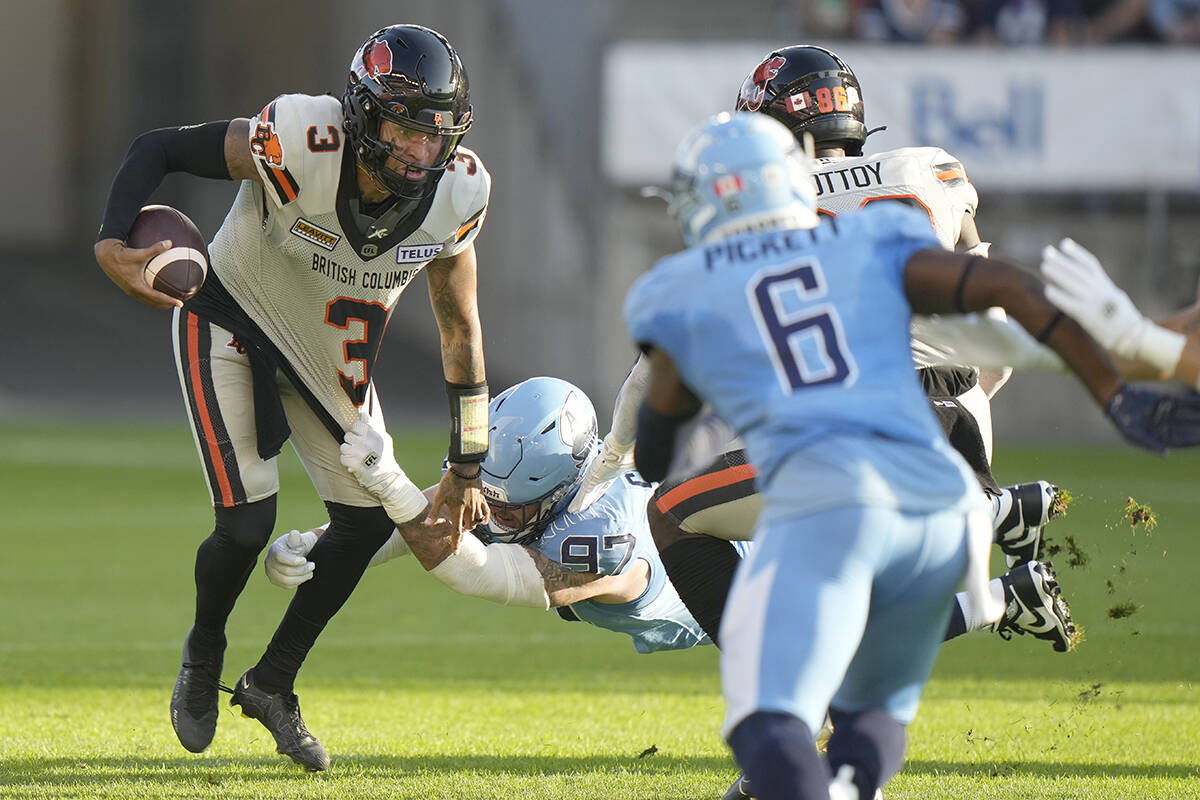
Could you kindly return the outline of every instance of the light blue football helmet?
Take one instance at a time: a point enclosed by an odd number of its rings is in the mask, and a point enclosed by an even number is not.
[[[538,538],[549,523],[552,511],[580,481],[582,472],[599,449],[596,413],[590,400],[582,390],[567,381],[550,377],[534,377],[508,388],[492,399],[489,405],[490,443],[488,454],[482,465],[482,489],[493,512],[492,520],[477,533],[493,541],[522,543]],[[508,519],[509,525],[497,518],[497,512]]]
[[[763,114],[749,112],[721,113],[692,129],[678,145],[674,159],[669,213],[676,219],[688,248],[737,233],[778,228],[814,228],[818,223],[812,155],[803,151],[788,128]]]

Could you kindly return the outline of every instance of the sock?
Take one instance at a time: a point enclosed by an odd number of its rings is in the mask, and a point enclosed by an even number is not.
[[[969,605],[965,592],[960,592],[956,594],[956,603],[952,610],[951,616],[942,642],[948,641],[964,634],[968,631],[965,618],[964,606]]]
[[[713,642],[719,646],[718,635],[724,608],[734,573],[741,559],[733,544],[725,540],[709,536],[689,535],[675,541],[660,553],[667,575],[687,608]]]
[[[313,578],[300,586],[266,650],[254,668],[255,683],[266,692],[289,695],[293,693],[295,678],[307,654],[328,622],[347,600],[360,579],[373,555],[391,535],[394,525],[381,507],[363,508],[327,502],[331,523],[307,557],[316,565]]]
[[[977,614],[976,610],[970,602],[966,592],[958,592],[955,596],[956,603],[943,641],[948,641],[969,632],[984,630],[993,630],[995,624],[1002,616],[991,619],[987,619]],[[996,578],[989,581],[988,588],[993,597],[1003,605],[1005,601],[1004,588],[1001,578]]]
[[[1020,524],[1020,510],[1016,503],[1015,493],[1008,487],[1000,488],[1000,495],[990,497],[992,505],[994,536],[994,542],[999,545],[1006,536],[1015,530],[1023,530]]]
[[[215,527],[213,533],[198,547],[195,565],[196,606],[190,645],[193,656],[214,651],[223,653],[225,646],[224,630],[227,620],[257,561],[257,556],[266,544],[274,525],[276,504],[273,496],[260,501],[230,508],[218,507],[215,511]]]
[[[827,798],[830,776],[826,766],[815,748],[812,733],[805,723],[795,716],[785,713],[758,711],[743,719],[729,735],[729,744],[752,786],[757,800],[791,800],[798,797]]]
[[[865,800],[874,797],[874,793],[896,773],[903,764],[906,738],[904,725],[887,713],[879,709],[848,713],[830,709],[833,731],[827,746],[827,757],[830,771],[835,775],[845,764],[854,768],[853,782],[858,788],[860,799]]]

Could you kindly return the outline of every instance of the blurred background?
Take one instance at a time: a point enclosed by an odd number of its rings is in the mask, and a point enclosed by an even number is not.
[[[977,227],[995,254],[1034,267],[1041,247],[1068,234],[1093,249],[1142,309],[1155,316],[1194,302],[1200,266],[1200,1],[1184,0],[441,0],[394,2],[86,0],[2,0],[4,25],[0,27],[6,180],[0,208],[0,259],[7,289],[0,358],[0,423],[115,420],[185,423],[170,348],[168,315],[126,298],[102,275],[90,252],[111,179],[133,137],[148,128],[253,115],[280,92],[342,93],[350,57],[366,35],[387,24],[413,21],[442,31],[459,50],[469,75],[476,124],[463,143],[479,154],[494,178],[489,216],[478,241],[481,308],[490,383],[495,390],[530,375],[553,374],[576,382],[590,393],[603,420],[635,354],[621,324],[621,300],[634,277],[681,243],[661,201],[640,197],[640,187],[665,182],[675,141],[703,116],[730,108],[743,79],[770,49],[793,43],[824,43],[849,61],[862,83],[868,127],[888,126],[868,140],[867,153],[909,145],[940,145],[963,161],[982,198]],[[445,409],[435,328],[423,285],[402,296],[383,347],[377,380],[391,426],[443,424]],[[1064,376],[1020,375],[996,398],[997,441],[1108,441],[1107,425]],[[185,210],[211,239],[236,193],[233,184],[171,175],[153,199]]]

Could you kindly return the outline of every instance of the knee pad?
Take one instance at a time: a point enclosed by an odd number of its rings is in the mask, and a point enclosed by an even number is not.
[[[256,554],[264,548],[274,528],[276,516],[276,495],[271,495],[265,499],[232,507],[216,507],[214,537],[224,541],[242,550],[251,551]]]

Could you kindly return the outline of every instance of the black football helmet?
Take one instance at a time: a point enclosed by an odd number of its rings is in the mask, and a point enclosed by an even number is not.
[[[353,59],[343,100],[344,127],[349,145],[365,169],[381,186],[402,200],[417,201],[430,194],[454,157],[459,142],[472,123],[467,74],[457,54],[447,39],[437,32],[419,25],[394,25],[375,32],[360,46]],[[381,121],[391,121],[409,130],[435,138],[437,153],[430,164],[411,163],[380,137]],[[390,157],[405,165],[402,171],[393,170],[386,165]],[[421,177],[409,179],[408,169],[421,169]]]
[[[834,53],[822,47],[810,45],[794,45],[770,52],[744,81],[736,102],[736,110],[762,112],[784,123],[801,142],[803,133],[812,134],[818,150],[824,145],[844,148],[848,155],[860,155],[867,135],[861,91],[856,77],[848,65]]]

